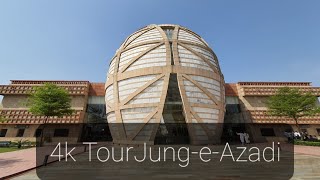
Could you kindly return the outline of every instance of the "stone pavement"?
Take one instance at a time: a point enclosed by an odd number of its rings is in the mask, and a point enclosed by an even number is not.
[[[313,180],[319,180],[320,178],[320,170],[319,172],[320,164],[320,157],[313,156],[309,155],[297,154],[295,156],[295,171],[294,176],[290,179],[293,180],[306,180],[304,179]],[[36,173],[36,170],[33,170],[21,175],[14,178],[11,179],[13,180],[37,180],[39,179]]]
[[[4,177],[10,176],[20,172],[26,171],[34,168],[37,166],[36,162],[36,158],[37,148],[33,147],[35,148],[31,148],[15,151],[3,153],[0,153],[0,179]],[[78,146],[81,148],[79,148],[75,151],[72,152],[75,154],[82,153],[84,150],[84,146]],[[51,162],[54,161],[49,158],[48,162]],[[40,159],[39,162],[43,162],[44,159]],[[97,148],[93,144],[92,148]],[[41,150],[40,152],[45,152],[45,150]],[[40,148],[46,149],[46,147],[42,147]],[[62,148],[61,151],[64,151],[64,148]]]
[[[320,147],[304,146],[295,146],[294,167],[294,175],[292,178],[293,180],[308,179],[320,179]],[[1,170],[0,173],[1,175],[5,172],[8,174],[11,170],[11,173],[14,172],[22,171],[35,165],[34,156],[35,158],[35,148],[31,148],[33,149],[28,149],[19,151],[0,154],[0,166]],[[10,179],[24,179],[28,180],[39,179],[36,173],[36,170],[32,170]],[[4,160],[3,157],[4,154],[7,161]],[[6,170],[2,171],[3,166]],[[9,162],[9,165],[6,164]],[[52,163],[55,164],[57,163]]]
[[[21,172],[35,167],[36,165],[35,156],[36,158],[36,148],[27,148],[29,149],[25,149],[11,152],[1,153],[0,154],[0,178],[3,177],[19,172]]]
[[[312,155],[320,157],[320,147],[311,146],[307,146],[295,145],[294,148],[294,152],[297,153],[303,154]]]
[[[319,180],[320,178],[320,157],[318,156],[302,154],[295,153],[295,157],[294,166],[295,164],[294,171],[294,176],[290,179],[295,180],[306,180],[304,179],[313,180]]]

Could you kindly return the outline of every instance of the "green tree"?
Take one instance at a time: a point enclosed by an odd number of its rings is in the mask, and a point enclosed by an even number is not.
[[[285,116],[293,119],[294,120],[299,132],[300,132],[303,137],[303,134],[300,127],[298,122],[300,117],[307,116],[311,116],[320,113],[320,108],[317,104],[317,97],[311,94],[310,92],[306,93],[301,93],[297,88],[281,87],[283,88],[279,88],[278,92],[274,95],[269,98],[267,103],[268,111],[269,114],[275,116]]]
[[[0,115],[0,123],[4,122],[5,120],[6,122],[6,119]]]
[[[44,131],[49,117],[55,117],[53,116],[61,117],[66,115],[70,115],[74,112],[71,108],[71,98],[67,90],[54,84],[47,83],[42,86],[34,87],[34,92],[30,93],[27,103],[29,107],[29,112],[30,112],[35,115],[41,116],[45,116],[45,120],[43,124],[40,142],[40,146],[42,146],[43,142]]]

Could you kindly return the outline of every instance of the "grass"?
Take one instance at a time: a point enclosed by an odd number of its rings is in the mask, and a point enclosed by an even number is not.
[[[307,141],[295,140],[294,143],[296,145],[313,146],[319,146],[320,148],[320,141],[313,141],[315,142],[311,141]]]
[[[23,147],[19,149],[20,148],[14,147],[0,147],[0,153],[10,152],[24,149],[27,149],[27,147]]]

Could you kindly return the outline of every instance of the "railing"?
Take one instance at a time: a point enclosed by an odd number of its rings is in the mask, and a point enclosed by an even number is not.
[[[11,80],[11,84],[19,85],[24,84],[28,85],[28,84],[32,85],[48,83],[54,84],[65,85],[88,85],[89,83],[89,81],[60,81],[40,80],[39,81],[35,80]]]
[[[40,85],[29,86],[27,85],[0,85],[0,95],[15,94],[23,95],[24,94],[29,94],[33,92],[34,92],[34,88],[32,88]],[[77,86],[63,85],[59,85],[59,86],[64,88],[68,91],[70,95],[87,95],[88,93],[88,86]]]
[[[241,86],[311,86],[311,82],[239,82],[237,83]]]
[[[244,96],[269,96],[273,95],[277,92],[280,87],[259,87],[255,86],[257,87],[242,87],[241,89]],[[293,88],[297,88],[300,92],[305,93],[310,92],[314,95],[316,96],[320,96],[320,87],[291,87]]]

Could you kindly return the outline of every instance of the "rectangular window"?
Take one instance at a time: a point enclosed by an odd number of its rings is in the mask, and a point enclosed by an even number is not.
[[[54,132],[54,137],[68,137],[69,131],[69,129],[55,129]]]
[[[317,129],[317,132],[319,136],[320,134],[320,129]]]
[[[1,129],[0,133],[0,137],[5,137],[7,132],[7,129]]]
[[[275,133],[273,128],[260,128],[261,134],[263,136],[275,136]]]
[[[168,39],[171,40],[172,38],[173,33],[173,29],[169,29],[165,28],[163,29]]]
[[[23,137],[25,129],[18,129],[18,131],[16,137]]]
[[[40,137],[42,133],[42,129],[36,129],[34,136],[36,137]]]

